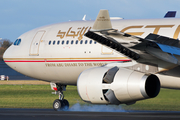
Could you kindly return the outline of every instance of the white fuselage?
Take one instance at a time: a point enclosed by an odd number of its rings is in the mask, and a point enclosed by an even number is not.
[[[12,45],[5,53],[3,57],[5,62],[12,68],[17,71],[25,75],[38,79],[46,81],[51,81],[56,83],[67,84],[76,84],[79,74],[86,69],[93,67],[101,66],[111,62],[126,61],[130,60],[119,53],[113,50],[95,42],[84,36],[83,36],[93,25],[94,21],[79,21],[75,22],[69,22],[50,25],[38,28],[25,33],[17,39],[21,39],[21,43],[18,45]],[[112,25],[114,29],[144,38],[150,33],[157,34],[177,39],[179,38],[180,26],[180,19],[170,18],[172,19],[136,20],[118,20],[112,21]]]

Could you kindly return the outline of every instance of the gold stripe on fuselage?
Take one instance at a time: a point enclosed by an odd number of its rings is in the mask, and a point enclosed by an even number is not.
[[[102,60],[106,59],[110,60],[111,59],[115,59],[120,60],[118,59],[130,60],[128,58],[124,57],[100,57],[98,58],[4,58],[4,61],[9,60],[89,60],[87,59],[92,60],[97,60],[104,59]]]

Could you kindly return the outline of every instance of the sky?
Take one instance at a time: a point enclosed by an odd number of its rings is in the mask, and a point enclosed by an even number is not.
[[[180,19],[180,0],[0,0],[0,39],[8,39],[13,42],[22,34],[32,29],[46,25],[57,23],[61,22],[82,20],[83,17],[86,13],[86,20],[95,20],[100,9],[105,9],[109,10],[110,17],[121,17],[125,19],[138,19],[163,18],[167,11],[177,11],[176,17]]]

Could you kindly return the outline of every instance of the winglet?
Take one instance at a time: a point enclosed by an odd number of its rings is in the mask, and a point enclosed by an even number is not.
[[[85,14],[82,20],[85,21],[86,21],[85,18],[86,18],[86,14]]]
[[[90,30],[93,31],[99,31],[112,29],[112,27],[110,19],[108,10],[100,10],[100,11],[96,19],[92,29]]]
[[[169,11],[165,14],[164,18],[174,18],[176,15],[176,11]]]

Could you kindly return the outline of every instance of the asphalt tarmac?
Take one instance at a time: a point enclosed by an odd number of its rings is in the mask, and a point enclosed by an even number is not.
[[[64,120],[118,120],[116,119],[123,120],[180,120],[180,112],[172,112],[164,111],[166,112],[160,111],[137,111],[119,112],[85,112],[67,111],[55,111],[51,109],[8,109],[10,108],[6,109],[2,108],[4,109],[0,109],[0,120],[55,120],[59,119]]]

